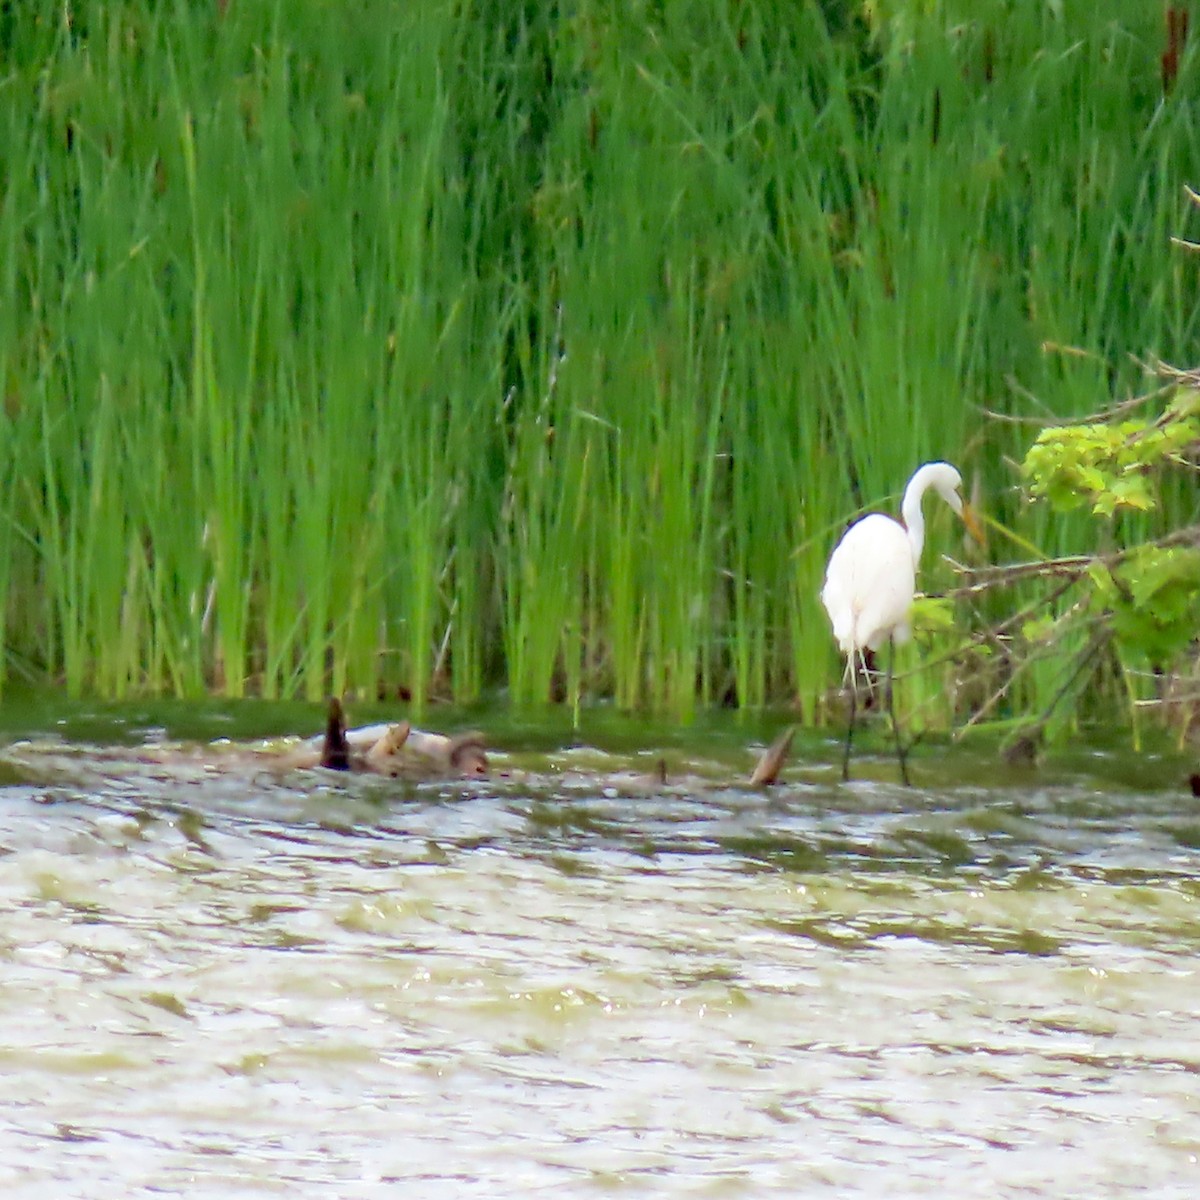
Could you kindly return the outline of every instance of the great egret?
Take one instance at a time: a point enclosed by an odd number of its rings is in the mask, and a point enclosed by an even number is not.
[[[843,780],[849,780],[849,758],[857,705],[857,667],[861,667],[871,688],[865,652],[877,650],[886,642],[893,644],[889,660],[886,694],[903,782],[910,783],[892,699],[892,659],[895,645],[908,639],[911,632],[908,619],[915,592],[915,575],[923,547],[925,528],[921,504],[925,493],[933,488],[960,517],[973,537],[982,542],[982,533],[973,513],[961,495],[962,480],[959,471],[944,461],[921,465],[906,486],[901,507],[901,522],[880,513],[869,514],[852,525],[835,547],[829,561],[821,598],[832,624],[834,636],[847,659],[846,675],[851,685],[851,705],[843,761]]]

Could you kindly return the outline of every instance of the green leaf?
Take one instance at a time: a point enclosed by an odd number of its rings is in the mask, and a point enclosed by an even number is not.
[[[1046,614],[1040,617],[1030,619],[1021,626],[1021,636],[1026,642],[1034,643],[1047,641],[1055,628],[1056,620],[1052,614]]]
[[[1184,419],[1200,415],[1200,389],[1192,388],[1180,388],[1176,392],[1167,406],[1167,412],[1176,417]]]
[[[1093,511],[1099,515],[1111,515],[1117,508],[1122,506],[1143,511],[1152,510],[1155,506],[1155,501],[1149,490],[1146,478],[1140,474],[1131,472],[1114,482],[1102,493],[1093,505]]]
[[[948,598],[923,596],[915,599],[910,610],[910,623],[914,631],[924,633],[942,633],[953,629],[955,623],[952,603]]]
[[[1107,591],[1106,601],[1111,610],[1114,630],[1125,651],[1144,656],[1152,662],[1165,662],[1184,650],[1195,637],[1200,624],[1200,549],[1145,546],[1118,567]]]

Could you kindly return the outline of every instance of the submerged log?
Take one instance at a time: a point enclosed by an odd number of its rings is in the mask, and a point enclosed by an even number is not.
[[[478,730],[451,735],[412,728],[408,720],[349,728],[341,701],[333,697],[329,702],[324,733],[281,753],[266,747],[255,750],[243,747],[242,754],[250,753],[255,761],[277,772],[318,768],[353,773],[370,773],[415,781],[488,778],[491,769],[483,736]],[[768,787],[777,783],[788,760],[796,728],[790,725],[762,752],[747,780],[751,787]],[[666,760],[659,758],[648,775],[620,781],[637,794],[649,793],[671,785]],[[687,786],[687,779],[677,781],[677,787]]]
[[[374,773],[418,779],[439,777],[482,778],[489,774],[489,765],[482,734],[473,732],[452,736],[413,729],[408,721],[347,729],[341,702],[334,698],[330,701],[325,732],[319,744],[312,743],[287,758],[281,765],[288,769],[320,766],[328,769]]]
[[[320,766],[336,770],[350,770],[350,751],[346,736],[346,727],[344,714],[340,701],[336,698],[331,698],[329,705],[325,735],[321,751]]]
[[[370,737],[361,737],[363,731],[347,729],[343,707],[337,698],[330,698],[325,731],[321,737],[277,758],[272,765],[278,770],[308,769],[318,767],[332,770],[352,772],[370,772],[388,775],[398,774],[396,767],[402,751],[412,732],[409,721],[370,727]]]

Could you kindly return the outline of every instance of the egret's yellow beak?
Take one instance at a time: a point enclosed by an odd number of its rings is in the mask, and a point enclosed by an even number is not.
[[[968,532],[975,541],[982,547],[986,547],[987,543],[986,534],[978,516],[968,503],[964,501],[961,516]]]

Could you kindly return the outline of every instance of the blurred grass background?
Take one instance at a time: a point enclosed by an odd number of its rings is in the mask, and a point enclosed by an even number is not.
[[[471,701],[503,691],[514,703],[615,701],[686,718],[700,705],[794,703],[804,721],[818,719],[841,670],[817,595],[831,542],[863,507],[890,506],[920,460],[954,460],[991,513],[1047,555],[1092,548],[1094,525],[1022,505],[1012,468],[1037,430],[983,415],[1078,416],[1145,389],[1144,360],[1196,361],[1197,263],[1169,242],[1195,228],[1183,185],[1200,183],[1196,57],[1189,42],[1164,78],[1165,6],[1116,0],[809,0],[788,5],[742,0],[409,3],[398,0],[23,0],[0,5],[0,380],[0,613],[5,677],[60,681],[70,694],[317,697],[329,691]],[[963,699],[950,663],[910,678],[907,705],[926,726],[950,722]],[[933,510],[922,583],[932,591],[954,580],[940,552],[964,553],[950,514]],[[1058,684],[1047,658],[1008,695],[1012,708],[1042,705]],[[1155,521],[1195,520],[1197,497],[1181,487]]]

